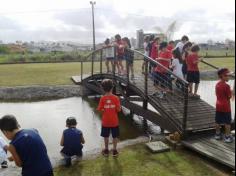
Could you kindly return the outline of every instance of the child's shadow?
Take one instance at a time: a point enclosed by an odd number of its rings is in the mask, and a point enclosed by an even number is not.
[[[101,166],[101,172],[102,176],[122,176],[123,174],[123,169],[121,164],[120,163],[118,158],[105,158]]]

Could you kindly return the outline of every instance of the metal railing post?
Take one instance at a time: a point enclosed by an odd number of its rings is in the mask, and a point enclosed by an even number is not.
[[[103,50],[101,50],[100,53],[100,74],[104,73],[102,72],[103,70],[103,63],[102,65],[103,57]]]
[[[94,53],[92,53],[92,63],[91,74],[93,77],[94,73]]]
[[[81,61],[81,83],[83,79],[83,61]]]
[[[145,99],[143,103],[143,107],[145,110],[148,109],[148,73],[149,75],[148,69],[149,65],[148,67],[148,61],[145,57],[145,76],[144,74],[145,78],[145,82],[144,87],[145,93],[144,91],[145,95]]]
[[[129,77],[130,73],[129,64],[126,58],[125,57],[126,64],[126,68],[127,74],[126,72],[127,76],[127,82],[129,85],[130,81],[130,75]],[[128,50],[128,52],[129,52],[129,51]]]
[[[114,47],[114,61],[112,67],[113,67],[112,71],[113,77],[113,79],[115,79],[116,67],[117,58],[116,51],[116,47],[112,46]]]
[[[187,127],[188,113],[188,106],[189,100],[188,102],[189,98],[188,93],[188,89],[189,85],[187,84],[185,84],[184,89],[184,108],[183,121],[183,125],[182,125],[184,137],[186,137],[187,133]]]

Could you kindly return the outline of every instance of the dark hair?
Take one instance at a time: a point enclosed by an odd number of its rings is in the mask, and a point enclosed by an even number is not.
[[[120,34],[116,34],[115,37],[116,40],[120,40],[121,38]]]
[[[181,39],[181,41],[189,41],[189,40],[188,36],[184,35]]]
[[[149,39],[150,41],[154,40],[155,36],[154,34],[151,34]]]
[[[155,37],[154,40],[155,41],[159,41],[161,39],[159,37]]]
[[[19,128],[20,127],[17,120],[16,120],[15,116],[11,115],[7,115],[3,116],[0,120],[0,129],[3,131],[9,131],[11,132]]]
[[[172,40],[173,41],[169,41],[169,44],[174,44],[176,43]]]
[[[148,42],[149,40],[150,42],[150,35],[149,37],[148,35],[144,37],[144,40]]]
[[[130,49],[131,47],[131,43],[128,37],[124,37],[123,40],[126,41],[129,47]]]
[[[110,44],[110,39],[107,38],[105,41],[106,46],[107,45]]]
[[[102,82],[102,87],[105,92],[109,92],[113,89],[114,85],[113,86],[113,81],[109,79],[104,79]]]
[[[162,50],[162,49],[167,47],[168,45],[168,43],[166,42],[162,42],[159,47],[160,50]]]
[[[191,42],[187,42],[183,47],[183,51],[185,51],[186,48],[192,47],[192,43]]]
[[[77,122],[75,117],[68,117],[66,121],[66,125],[69,127],[78,125],[77,124]]]
[[[195,46],[192,46],[191,50],[192,52],[196,52],[200,51],[200,47],[197,45],[193,45]]]
[[[217,73],[220,78],[221,78],[223,74],[228,73],[230,72],[228,68],[220,68]]]
[[[173,49],[172,55],[173,53],[173,57],[178,59],[180,63],[183,63],[182,57],[180,52],[178,48],[174,50]]]

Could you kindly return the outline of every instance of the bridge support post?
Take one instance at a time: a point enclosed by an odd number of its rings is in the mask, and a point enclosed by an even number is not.
[[[188,110],[188,98],[189,100],[188,93],[188,89],[189,85],[187,84],[185,84],[184,89],[184,109],[183,124],[182,126],[183,130],[183,138],[186,138],[187,136],[187,124]]]

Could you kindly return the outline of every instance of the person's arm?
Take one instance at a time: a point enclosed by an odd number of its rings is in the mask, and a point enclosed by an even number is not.
[[[185,61],[186,61],[186,53],[184,52],[182,56],[182,60]]]
[[[12,155],[13,156],[9,157],[9,161],[14,161],[15,163],[18,167],[22,167],[22,162],[17,152],[16,151],[15,147],[14,146],[10,144],[8,148],[8,150]]]
[[[63,146],[64,146],[64,133],[61,138],[60,145]]]
[[[229,85],[227,87],[227,95],[229,99],[229,100],[233,97],[231,89]]]
[[[104,110],[104,104],[102,98],[101,98],[99,102],[99,104],[97,110],[103,112]]]
[[[81,135],[81,143],[84,144],[85,144],[85,140],[82,132]]]

